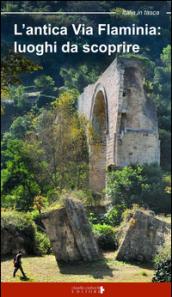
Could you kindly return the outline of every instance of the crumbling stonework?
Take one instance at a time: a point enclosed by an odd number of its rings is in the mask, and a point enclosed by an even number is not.
[[[53,249],[56,257],[57,262],[63,261],[66,262],[72,262],[81,260],[84,261],[91,261],[95,260],[99,258],[99,252],[97,244],[95,240],[84,209],[83,205],[79,202],[74,201],[70,199],[66,199],[64,208],[59,209],[51,211],[42,215],[42,220],[46,228],[47,233],[52,244]]]
[[[157,119],[156,112],[153,102],[146,97],[144,86],[144,73],[142,63],[137,59],[115,59],[113,62],[100,77],[96,83],[88,86],[84,90],[79,99],[78,106],[79,113],[84,114],[91,123],[96,133],[95,140],[88,139],[90,154],[90,187],[97,192],[101,192],[106,183],[106,171],[108,166],[121,167],[132,164],[156,163],[160,164],[160,144],[159,140]]]
[[[151,262],[159,249],[164,243],[166,235],[170,233],[170,225],[158,219],[153,216],[142,211],[136,211],[133,217],[130,219],[128,227],[125,232],[117,253],[116,260],[128,261]]]
[[[25,255],[34,254],[36,251],[34,238],[31,238],[29,233],[28,235],[27,232],[23,232],[16,227],[16,226],[11,224],[7,226],[2,217],[1,220],[1,256],[3,257],[12,256],[16,254],[20,249]],[[30,242],[32,239],[32,244],[30,244]]]

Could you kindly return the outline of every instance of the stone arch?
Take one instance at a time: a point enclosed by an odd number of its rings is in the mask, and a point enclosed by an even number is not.
[[[91,122],[93,122],[93,118],[95,109],[95,107],[99,105],[101,103],[98,100],[98,98],[102,97],[105,109],[105,120],[106,128],[105,126],[106,132],[107,135],[109,132],[109,127],[108,110],[108,103],[106,91],[104,87],[100,83],[98,84],[97,84],[93,93],[92,99],[92,103],[90,111],[90,118]]]
[[[95,84],[88,85],[80,96],[78,102],[78,109],[80,113],[85,115],[88,120],[93,124],[96,129],[96,116],[98,120],[97,124],[101,123],[99,131],[100,141],[94,139],[90,144],[90,138],[88,135],[88,140],[90,152],[90,188],[96,192],[101,192],[106,184],[106,167],[110,170],[114,168],[120,168],[132,164],[145,164],[156,163],[160,164],[160,144],[159,140],[157,116],[155,107],[147,96],[144,87],[145,74],[144,75],[142,62],[134,58],[119,58],[114,60],[99,78]],[[104,116],[104,122],[101,121],[100,110]],[[96,155],[100,159],[96,161]],[[98,145],[100,148],[98,152]]]
[[[105,188],[106,172],[106,163],[107,141],[107,136],[109,132],[108,109],[108,105],[106,93],[105,88],[100,84],[98,84],[95,89],[93,94],[90,115],[91,125],[92,123],[93,134],[91,140],[89,144],[90,154],[90,185],[92,189],[96,192],[101,192]]]

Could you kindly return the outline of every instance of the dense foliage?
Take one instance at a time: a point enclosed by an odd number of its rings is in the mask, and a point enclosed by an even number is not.
[[[113,250],[117,249],[118,245],[115,235],[115,231],[114,231],[113,227],[110,226],[105,224],[97,224],[93,225],[93,231],[99,245],[100,249],[107,251],[105,250]]]
[[[126,208],[121,204],[120,205],[110,206],[109,209],[108,209],[102,213],[89,212],[89,219],[90,223],[94,225],[99,224],[104,225],[102,224],[108,225],[114,227],[120,225],[122,218],[122,216]]]
[[[35,239],[36,229],[35,225],[31,219],[27,214],[23,214],[15,212],[11,212],[9,211],[7,212],[2,212],[1,217],[1,227],[2,233],[4,229],[5,230],[10,233],[14,236],[17,234],[16,240],[12,243],[10,243],[16,246],[19,244],[19,237],[23,239],[23,247],[27,254],[33,254],[35,253],[36,243]]]
[[[154,69],[154,75],[152,87],[152,97],[157,107],[158,119],[159,130],[161,145],[161,166],[166,169],[170,171],[171,161],[171,86],[170,82],[171,80],[171,46],[167,45],[163,50],[160,57],[161,61],[160,65],[156,65]]]
[[[159,264],[156,270],[155,276],[154,276],[152,281],[155,282],[171,282],[171,260],[169,259]]]
[[[113,171],[108,174],[107,195],[113,200],[114,205],[120,205],[125,208],[130,208],[133,204],[137,204],[146,208],[149,208],[157,212],[170,212],[170,195],[168,185],[168,180],[164,177],[163,172],[160,167],[156,165],[135,166],[131,167],[132,166],[125,167],[121,169]]]
[[[37,231],[35,235],[36,247],[36,254],[42,255],[49,254],[50,254],[52,250],[51,247],[50,241],[48,237],[45,233],[38,231]]]
[[[31,214],[29,213],[24,213],[13,211],[7,210],[9,211],[2,211],[1,216],[1,233],[6,232],[12,235],[9,236],[14,236],[14,240],[10,243],[9,241],[5,244],[10,244],[10,249],[16,251],[19,247],[25,251],[27,255],[40,255],[47,254],[51,252],[51,247],[50,242],[47,236],[44,232],[40,231],[38,231],[39,227],[34,222]]]
[[[88,156],[85,132],[85,127],[86,123],[84,119],[78,117],[76,110],[77,91],[71,90],[62,92],[57,100],[53,104],[51,110],[44,110],[36,116],[32,113],[22,117],[18,117],[12,124],[9,132],[4,134],[2,145],[3,150],[2,155],[3,168],[2,173],[2,203],[3,207],[12,207],[21,210],[32,210],[34,202],[34,197],[41,194],[51,197],[52,191],[61,191],[65,188],[69,190],[86,188],[88,179]]]
[[[164,245],[156,256],[154,260],[155,264],[155,274],[152,280],[154,282],[171,282],[171,239],[169,238],[167,238],[165,243]]]

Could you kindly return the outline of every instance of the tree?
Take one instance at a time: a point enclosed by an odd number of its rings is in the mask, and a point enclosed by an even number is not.
[[[42,93],[46,92],[51,93],[57,90],[57,88],[55,86],[55,82],[51,76],[47,75],[42,75],[38,77],[34,80],[35,87],[36,86]]]
[[[155,103],[157,107],[158,117],[158,122],[160,130],[161,152],[161,164],[163,168],[170,170],[171,158],[171,145],[170,147],[171,139],[171,46],[169,45],[163,49],[161,56],[161,66],[157,66],[154,71],[153,92],[153,98]]]
[[[40,115],[40,119],[38,127],[38,136],[46,153],[46,160],[49,165],[49,173],[52,185],[56,188],[58,187],[61,191],[64,188],[70,189],[72,188],[85,187],[87,183],[88,163],[88,155],[86,137],[85,133],[84,120],[80,119],[76,111],[76,102],[78,94],[74,89],[61,93],[58,99],[53,104],[53,111],[45,111]]]
[[[24,115],[26,116],[20,116],[18,117],[13,121],[11,127],[10,125],[10,129],[11,137],[14,139],[23,139],[25,138],[27,133],[29,133],[33,127],[32,121],[30,116],[28,115]]]
[[[167,185],[163,177],[163,173],[160,167],[154,163],[150,165],[138,166],[127,166],[123,168],[118,170],[114,170],[108,174],[107,195],[110,196],[114,204],[119,206],[120,205],[128,208],[132,207],[133,204],[137,204],[146,208],[150,208],[157,212],[170,212],[170,196],[166,189]]]
[[[107,194],[112,198],[114,205],[123,205],[127,207],[131,207],[133,203],[134,204],[141,202],[140,198],[141,196],[141,186],[144,180],[142,174],[142,168],[139,166],[135,168],[129,167],[131,166],[127,166],[120,170],[115,170],[109,173],[108,176]]]
[[[2,90],[8,90],[8,86],[21,83],[20,75],[26,72],[31,72],[36,71],[42,69],[42,67],[37,64],[34,63],[30,60],[24,56],[20,54],[14,54],[12,50],[8,49],[8,48],[4,43],[2,46],[2,53],[1,72],[1,86]]]
[[[85,86],[86,87],[88,84],[93,83],[94,83],[98,77],[99,73],[99,68],[96,66],[91,65],[91,67],[85,64],[82,64],[77,67],[73,68],[74,67],[68,67],[66,68],[62,67],[60,71],[60,74],[64,81],[64,86],[70,89],[73,88],[75,88],[81,92]]]
[[[164,64],[166,68],[166,71],[170,72],[171,70],[171,45],[167,45],[163,50],[161,55],[161,59]]]
[[[23,85],[18,85],[20,86],[9,86],[8,90],[8,94],[9,98],[13,100],[14,102],[14,106],[17,110],[17,111],[22,113],[26,111],[30,108],[30,105],[28,100],[28,96]]]
[[[61,191],[64,189],[86,189],[88,180],[88,155],[85,131],[86,120],[78,116],[76,108],[76,104],[79,93],[75,90],[70,90],[61,93],[57,100],[52,104],[52,108],[48,110],[44,110],[39,114],[35,118],[33,114],[29,114],[22,117],[18,117],[11,126],[10,132],[4,134],[2,145],[2,159],[3,163],[2,178],[2,185],[3,207],[13,207],[17,209],[26,211],[32,209],[35,204],[39,202],[35,197],[45,197],[49,191],[56,190]]]
[[[47,165],[43,158],[44,156],[43,151],[37,143],[33,143],[21,140],[15,139],[11,139],[9,136],[7,139],[6,149],[2,153],[4,166],[2,172],[2,205],[5,207],[13,207],[19,210],[27,211],[33,208],[34,197],[41,192],[44,192],[44,189],[48,186],[48,182],[46,174]]]

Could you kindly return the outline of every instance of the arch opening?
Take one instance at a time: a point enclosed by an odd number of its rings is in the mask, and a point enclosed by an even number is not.
[[[100,89],[96,94],[94,99],[94,103],[92,111],[92,116],[91,120],[92,122],[93,134],[92,139],[90,143],[90,185],[91,189],[95,192],[101,193],[104,188],[105,188],[106,172],[106,152],[107,138],[108,128],[107,107],[106,98],[104,92]]]

